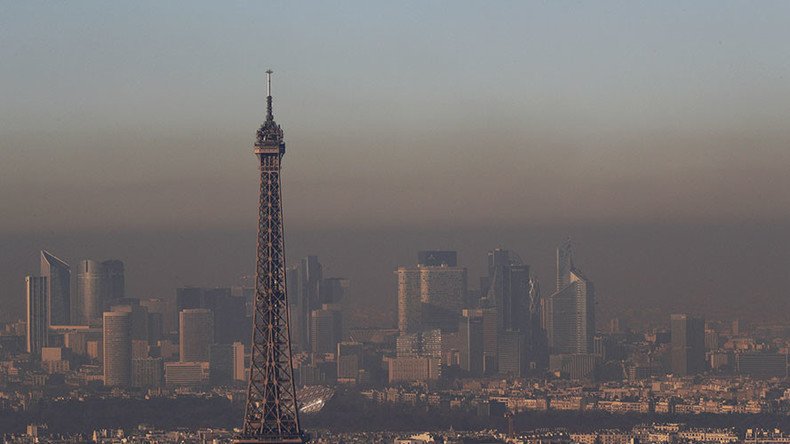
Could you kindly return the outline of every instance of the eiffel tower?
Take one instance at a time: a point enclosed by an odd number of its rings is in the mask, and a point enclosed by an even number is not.
[[[271,78],[272,70],[267,70],[267,117],[257,134],[254,151],[259,161],[260,183],[255,290],[251,359],[247,399],[242,434],[234,443],[282,444],[305,443],[307,439],[300,427],[292,360],[289,326],[289,312],[286,292],[281,181],[281,163],[285,148],[282,129],[274,120],[272,111]]]

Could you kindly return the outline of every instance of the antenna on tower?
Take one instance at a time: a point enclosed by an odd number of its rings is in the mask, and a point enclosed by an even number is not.
[[[273,121],[272,99],[271,92],[271,76],[273,72],[271,69],[266,71],[267,77],[267,121]]]

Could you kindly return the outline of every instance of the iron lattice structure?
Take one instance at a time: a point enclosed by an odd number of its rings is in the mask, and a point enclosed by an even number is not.
[[[300,427],[292,360],[289,326],[289,314],[286,290],[281,181],[281,161],[285,151],[282,128],[273,120],[271,88],[271,71],[267,71],[267,118],[257,133],[255,153],[259,160],[260,176],[259,216],[257,246],[256,274],[251,357],[248,391],[242,435],[235,443],[266,443],[270,444],[303,443],[307,440]]]

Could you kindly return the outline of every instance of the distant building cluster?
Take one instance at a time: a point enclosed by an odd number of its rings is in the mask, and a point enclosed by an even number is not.
[[[298,387],[332,387],[338,385],[358,391],[373,402],[472,411],[503,408],[505,412],[540,411],[598,411],[619,414],[787,414],[790,410],[790,389],[787,385],[790,332],[789,326],[746,324],[739,320],[705,320],[702,316],[684,313],[668,316],[659,327],[641,327],[616,318],[601,325],[593,282],[578,268],[570,242],[557,247],[555,278],[550,292],[545,291],[529,266],[512,250],[494,249],[485,256],[486,273],[472,284],[455,251],[418,251],[416,264],[395,268],[392,280],[398,303],[380,310],[397,313],[397,323],[378,327],[346,325],[343,307],[349,307],[350,280],[339,277],[325,277],[318,256],[307,256],[286,271],[295,379]],[[93,391],[120,397],[226,389],[234,399],[244,397],[249,366],[254,290],[247,287],[181,287],[166,298],[134,298],[126,292],[124,262],[80,260],[75,271],[65,260],[42,250],[39,274],[25,277],[26,317],[1,327],[0,342],[0,407],[13,410],[30,408],[34,392],[41,399],[67,388],[82,397]],[[317,400],[309,408],[320,409],[325,401]]]

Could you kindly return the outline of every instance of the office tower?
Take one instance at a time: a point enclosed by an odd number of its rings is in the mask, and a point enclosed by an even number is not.
[[[116,299],[112,301],[119,304],[109,306],[110,311],[119,311],[128,312],[130,315],[132,340],[145,341],[149,340],[148,332],[149,328],[148,321],[149,320],[147,308],[141,305],[139,300],[135,299]]]
[[[428,250],[418,251],[418,266],[438,266],[457,267],[457,251]]]
[[[342,338],[342,317],[338,306],[330,304],[324,304],[321,309],[311,311],[311,333],[313,336],[310,341],[313,353],[318,354],[335,353],[337,344]]]
[[[103,361],[103,340],[86,340],[86,352],[88,357],[93,360],[98,360]]]
[[[48,299],[47,303],[48,311],[48,325],[68,325],[71,321],[71,273],[69,265],[64,261],[44,250],[41,250],[41,275],[47,278],[47,289]]]
[[[26,351],[38,359],[42,348],[48,345],[48,330],[47,295],[48,281],[46,277],[34,276],[26,276],[25,280],[26,284]]]
[[[249,332],[250,324],[246,315],[245,299],[228,294],[217,298],[213,309],[215,334],[214,341],[219,344],[232,344],[235,342],[249,342]]]
[[[398,297],[399,329],[403,334],[419,332],[425,329],[439,328],[446,331],[453,331],[457,328],[459,315],[467,300],[467,269],[460,267],[453,267],[444,265],[436,266],[427,266],[419,265],[415,268],[407,267],[399,267],[396,272],[398,279]]]
[[[243,343],[239,342],[232,343],[233,351],[233,377],[234,381],[244,381],[248,378],[246,376],[245,361],[245,348]]]
[[[166,335],[175,334],[178,330],[178,312],[175,307],[176,305],[175,300],[171,299],[150,298],[140,300],[140,305],[146,308],[149,314],[149,328],[158,328],[161,324],[161,331],[153,334],[149,333],[149,339],[154,343]],[[156,335],[161,335],[162,337],[157,338]],[[152,320],[155,316],[159,319]]]
[[[168,386],[192,386],[203,385],[208,382],[209,376],[209,362],[165,362],[165,384]]]
[[[528,329],[526,338],[527,356],[527,364],[530,370],[544,370],[548,364],[548,342],[544,325],[544,320],[543,316],[544,310],[544,302],[541,295],[540,285],[536,277],[531,277],[529,283],[529,316]]]
[[[340,342],[337,346],[337,353],[336,357],[337,367],[337,379],[339,383],[358,383],[359,371],[363,369],[364,351],[363,343],[355,342]]]
[[[557,250],[558,275],[557,282],[563,286],[546,300],[545,307],[547,312],[545,316],[548,343],[551,353],[555,354],[592,353],[595,330],[594,303],[595,303],[594,288],[592,282],[583,275],[579,269],[574,266],[570,244],[566,243]]]
[[[498,323],[500,331],[520,331],[526,333],[529,322],[529,309],[530,271],[529,266],[524,264],[516,255],[507,250],[501,249],[496,249],[488,253],[488,266],[489,274],[487,278],[480,281],[488,286],[485,295],[484,306],[497,309],[499,318]]]
[[[210,348],[209,375],[209,383],[214,386],[230,385],[234,379],[234,349],[232,344],[213,344]]]
[[[407,357],[428,356],[438,358],[442,358],[442,332],[438,329],[416,333],[401,335],[396,339],[396,355],[399,357]]]
[[[103,284],[102,295],[102,299],[103,307],[107,308],[115,304],[117,300],[125,298],[125,287],[124,264],[121,260],[106,260],[101,263]]]
[[[205,301],[204,297],[205,289],[200,287],[185,287],[176,289],[176,303],[175,308],[178,313],[185,309],[189,309],[204,308]]]
[[[550,356],[549,366],[549,370],[553,372],[557,372],[568,378],[575,380],[593,380],[597,377],[596,372],[599,362],[599,358],[593,354],[555,354]]]
[[[350,280],[345,278],[339,278],[336,277],[332,278],[325,278],[320,281],[319,286],[319,296],[321,304],[338,304],[348,295],[350,288]]]
[[[289,327],[289,307],[286,289],[284,237],[281,185],[281,163],[285,150],[282,129],[273,120],[271,88],[271,71],[268,70],[267,119],[257,133],[255,151],[259,164],[260,177],[255,297],[250,377],[241,440],[247,443],[303,443],[305,439],[300,427],[293,368]]]
[[[103,349],[104,385],[109,386],[127,386],[131,384],[132,351],[132,325],[130,312],[103,312]]]
[[[160,357],[154,358],[150,357],[148,358],[138,358],[132,360],[132,387],[141,388],[154,388],[161,387],[164,381],[164,360]]]
[[[706,368],[705,353],[705,327],[703,319],[685,314],[673,314],[670,319],[671,323],[671,361],[672,373],[679,376],[693,375],[704,372]]]
[[[438,266],[420,266],[420,297],[422,312],[422,320],[423,328],[432,329],[438,328],[447,331],[453,331],[457,328],[459,315],[467,300],[467,269],[460,267]]]
[[[125,291],[124,264],[118,260],[110,260],[99,262],[92,260],[84,260],[79,263],[77,278],[77,303],[72,305],[73,317],[72,321],[85,325],[98,324],[102,318],[102,312],[124,299]]]
[[[422,330],[422,314],[420,284],[420,269],[401,267],[396,270],[398,281],[398,323],[400,334],[406,334],[418,332]]]
[[[162,313],[154,312],[155,313],[148,312],[147,317],[147,321],[148,329],[147,333],[149,344],[154,345],[160,340],[164,338],[164,319]],[[148,310],[146,307],[146,311]]]
[[[102,289],[104,285],[103,272],[102,266],[99,262],[91,260],[84,260],[79,263],[77,278],[77,295],[78,299],[77,314],[77,322],[84,325],[98,324],[98,322],[101,318],[103,305],[102,298]]]
[[[213,315],[209,309],[185,309],[180,312],[179,317],[179,362],[208,362],[210,357],[210,347],[213,343],[214,334]]]
[[[482,310],[478,309],[464,309],[459,323],[460,351],[460,368],[474,376],[482,376],[483,372],[483,319]]]
[[[287,286],[290,303],[289,307],[291,315],[289,328],[292,335],[292,342],[299,351],[311,351],[312,347],[310,342],[312,337],[310,315],[313,310],[322,309],[321,284],[323,279],[322,266],[317,256],[309,255],[301,260],[297,266],[286,270]],[[328,290],[327,297],[331,296],[331,290]]]
[[[573,252],[570,237],[557,249],[556,264],[556,287],[555,291],[559,291],[570,284],[570,275],[571,271],[574,267],[573,260]]]
[[[414,357],[420,355],[421,344],[420,333],[411,333],[409,334],[400,334],[396,339],[396,356],[401,357]]]
[[[249,335],[246,311],[246,302],[244,298],[232,294],[231,288],[214,288],[186,287],[176,289],[176,308],[179,312],[185,309],[207,309],[212,312],[214,329],[214,342],[220,344],[231,344],[237,341],[249,341]]]
[[[497,359],[498,364],[497,369],[500,374],[512,377],[523,377],[528,369],[525,359],[526,355],[525,342],[525,336],[521,332],[515,331],[504,331],[499,334]]]
[[[441,376],[441,359],[433,357],[398,357],[394,358],[387,358],[388,373],[389,383],[398,382],[425,382],[439,379]]]

